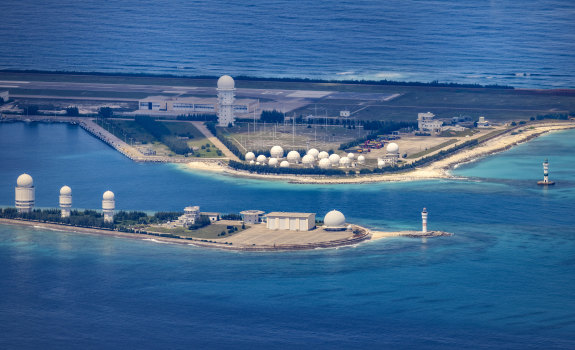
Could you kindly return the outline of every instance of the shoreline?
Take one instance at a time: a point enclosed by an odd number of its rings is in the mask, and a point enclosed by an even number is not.
[[[162,243],[186,245],[202,248],[218,249],[232,251],[257,252],[278,252],[297,251],[321,249],[336,249],[341,247],[352,246],[366,242],[371,242],[387,238],[399,237],[422,238],[448,236],[452,236],[453,234],[441,231],[430,231],[426,233],[419,231],[400,231],[394,232],[372,231],[364,227],[353,225],[354,229],[359,229],[362,233],[342,239],[310,243],[282,245],[230,245],[226,242],[208,241],[206,240],[164,237],[151,234],[135,233],[130,233],[107,229],[82,227],[59,224],[17,219],[10,219],[0,218],[0,225],[7,225],[29,227],[41,229],[75,233],[101,235],[110,237],[121,238],[137,239]]]
[[[445,179],[463,179],[449,173],[462,164],[473,162],[490,155],[502,152],[522,143],[527,142],[546,133],[571,129],[575,129],[575,121],[555,121],[527,124],[508,130],[502,134],[481,142],[477,145],[459,150],[445,158],[434,161],[427,165],[401,172],[383,174],[355,175],[344,177],[286,175],[252,173],[247,171],[233,169],[223,162],[229,158],[180,158],[144,155],[134,148],[99,126],[91,118],[38,116],[36,117],[27,117],[35,121],[46,122],[66,122],[78,125],[92,135],[133,161],[140,162],[166,163],[182,165],[184,170],[193,171],[202,171],[210,173],[217,173],[228,176],[269,181],[277,181],[295,184],[362,184],[384,182],[406,182]],[[4,120],[13,121],[26,121],[21,118],[8,117]],[[513,131],[521,131],[513,135]]]
[[[221,173],[228,176],[248,178],[272,181],[282,181],[295,184],[361,184],[381,182],[405,182],[444,179],[462,179],[449,173],[462,164],[470,163],[491,155],[508,150],[515,146],[529,141],[546,133],[571,129],[575,129],[575,123],[567,121],[565,122],[553,122],[527,125],[518,127],[514,130],[523,130],[513,135],[508,132],[485,141],[471,148],[459,150],[453,154],[424,166],[403,172],[372,175],[359,175],[347,177],[321,177],[285,175],[259,174],[236,170],[229,167],[207,162],[203,165],[191,164],[186,164],[186,168],[190,170],[201,170]]]

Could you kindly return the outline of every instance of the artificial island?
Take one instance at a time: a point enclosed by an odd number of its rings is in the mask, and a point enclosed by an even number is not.
[[[228,75],[215,79],[34,73],[16,72],[0,72],[0,77],[11,87],[2,93],[2,121],[27,121],[64,122],[77,124],[134,161],[179,163],[184,169],[220,172],[228,175],[280,180],[298,183],[354,183],[449,178],[449,168],[503,150],[547,132],[575,127],[571,114],[575,107],[575,93],[570,90],[519,90],[502,86],[376,82],[333,82],[298,80],[266,80],[240,77],[239,83]]]
[[[68,186],[61,187],[59,194],[59,209],[35,209],[35,188],[33,178],[28,174],[22,174],[17,179],[15,189],[15,207],[0,209],[0,223],[22,225],[82,233],[91,233],[133,238],[158,240],[164,242],[240,251],[281,251],[304,250],[323,248],[335,248],[383,238],[400,236],[425,238],[452,235],[446,232],[427,230],[428,211],[424,208],[421,213],[422,223],[422,230],[390,232],[372,231],[364,227],[346,222],[345,216],[340,211],[334,210],[329,212],[319,221],[315,213],[285,212],[265,212],[260,210],[248,209],[238,213],[224,214],[216,212],[201,212],[199,205],[184,207],[184,212],[159,212],[152,215],[143,212],[129,211],[116,211],[116,196],[111,190],[103,193],[101,210],[72,210],[72,189]]]

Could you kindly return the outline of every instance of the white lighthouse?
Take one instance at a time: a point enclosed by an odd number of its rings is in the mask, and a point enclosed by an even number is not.
[[[108,222],[109,223],[113,222],[114,213],[115,209],[115,197],[114,193],[110,191],[106,191],[103,195],[102,208],[104,216],[104,222]]]
[[[231,124],[232,126],[235,122],[235,119],[233,106],[235,99],[235,83],[233,78],[227,75],[224,75],[218,79],[217,83],[218,103],[218,110],[217,114],[218,118],[218,126],[225,127]]]
[[[549,181],[548,177],[548,173],[549,167],[548,159],[544,159],[546,160],[543,163],[544,177],[543,181],[538,181],[538,185],[545,185],[543,186],[553,185],[556,183],[552,181]]]
[[[59,203],[61,210],[61,216],[62,218],[66,218],[70,216],[70,212],[72,204],[72,191],[70,187],[68,186],[63,186],[60,190]]]
[[[15,205],[19,213],[27,213],[31,212],[35,204],[35,190],[32,177],[27,174],[21,174],[17,179],[17,185],[15,189]]]
[[[427,233],[427,221],[428,213],[426,209],[427,208],[423,208],[423,210],[421,214],[422,216],[422,233]]]

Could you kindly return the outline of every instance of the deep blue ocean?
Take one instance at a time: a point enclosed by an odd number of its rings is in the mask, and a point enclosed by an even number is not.
[[[407,81],[433,81],[509,85],[534,88],[575,88],[575,2],[571,0],[476,1],[472,0],[316,0],[312,1],[270,0],[235,1],[231,0],[119,0],[110,1],[41,0],[3,0],[0,15],[0,69],[23,69],[173,74],[180,75],[218,75],[223,74],[271,77],[301,77],[331,79],[385,79]]]
[[[341,210],[349,220],[377,229],[418,229],[421,208],[428,207],[430,228],[455,232],[454,236],[426,240],[393,238],[340,249],[282,253],[238,253],[127,239],[0,225],[0,349],[104,348],[117,349],[493,349],[575,349],[575,235],[573,211],[575,196],[575,131],[552,133],[494,156],[458,168],[455,173],[468,178],[461,180],[334,186],[289,184],[190,172],[174,165],[133,163],[75,125],[8,123],[0,124],[0,205],[13,206],[15,180],[24,171],[34,176],[38,207],[56,207],[59,188],[65,184],[72,187],[74,207],[99,208],[104,190],[115,191],[118,209],[181,210],[188,204],[200,205],[202,210],[228,212],[251,209],[317,212],[321,216],[331,209]],[[541,162],[548,156],[551,167],[550,176],[558,185],[547,190],[534,185],[542,176]]]

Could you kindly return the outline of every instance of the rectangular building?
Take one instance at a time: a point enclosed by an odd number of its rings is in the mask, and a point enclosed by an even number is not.
[[[302,213],[280,212],[271,212],[266,215],[267,219],[267,228],[273,230],[281,230],[304,231],[308,231],[315,228],[315,213]]]
[[[139,101],[139,111],[148,111],[172,113],[186,114],[191,113],[203,113],[216,114],[218,109],[217,98],[181,97],[159,96],[149,96]],[[238,100],[238,104],[233,105],[234,112],[241,115],[251,113],[257,106],[257,101],[248,99]]]

